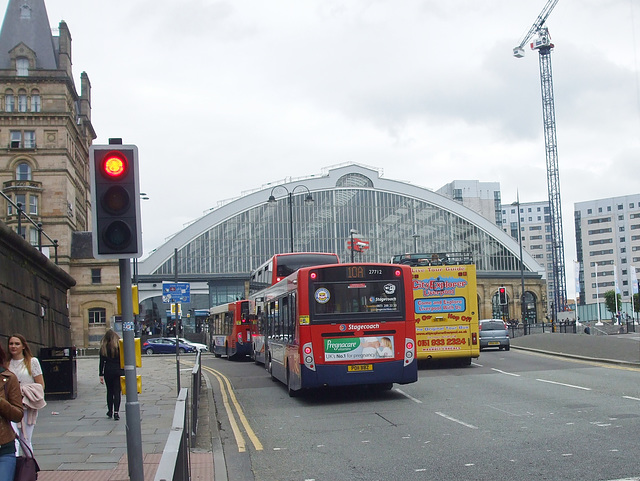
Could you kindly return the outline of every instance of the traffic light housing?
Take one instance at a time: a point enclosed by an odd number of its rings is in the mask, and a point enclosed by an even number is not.
[[[499,289],[498,294],[499,292],[499,304],[502,305],[507,305],[507,297],[506,288],[503,286],[502,285]]]
[[[93,254],[96,259],[114,259],[140,257],[142,253],[138,151],[136,145],[126,145],[111,144],[90,146],[90,162],[93,242]]]

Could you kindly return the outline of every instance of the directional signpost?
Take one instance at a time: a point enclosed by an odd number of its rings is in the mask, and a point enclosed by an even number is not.
[[[162,286],[163,291],[162,295],[163,303],[190,303],[190,283],[178,282],[167,282],[163,281]]]

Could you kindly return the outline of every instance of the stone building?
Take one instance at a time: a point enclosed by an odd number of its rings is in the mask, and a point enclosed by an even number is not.
[[[9,0],[0,35],[0,145],[7,146],[0,151],[0,187],[4,196],[0,196],[0,219],[34,245],[38,244],[39,224],[49,238],[57,241],[58,246],[55,250],[48,241],[41,242],[52,259],[57,256],[57,265],[74,278],[77,284],[69,292],[69,311],[74,345],[81,347],[97,344],[115,313],[115,288],[118,281],[117,263],[94,260],[91,255],[90,224],[89,148],[96,135],[91,120],[91,86],[88,75],[83,71],[80,76],[80,91],[76,89],[72,68],[72,38],[66,22],[60,22],[57,35],[53,35],[43,0]],[[17,204],[33,222],[18,214]]]

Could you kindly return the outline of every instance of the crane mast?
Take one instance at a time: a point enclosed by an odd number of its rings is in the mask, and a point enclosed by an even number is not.
[[[550,213],[553,271],[553,292],[552,319],[556,319],[556,312],[566,310],[567,304],[564,243],[557,147],[555,111],[551,62],[551,51],[554,46],[551,42],[548,30],[544,23],[559,0],[549,0],[529,31],[525,35],[520,44],[512,50],[514,55],[519,58],[524,56],[524,45],[535,35],[530,48],[539,50],[539,60],[542,100],[543,120],[547,173],[547,182]]]

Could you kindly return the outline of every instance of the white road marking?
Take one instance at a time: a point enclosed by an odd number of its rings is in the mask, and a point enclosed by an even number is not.
[[[457,419],[440,412],[436,412],[436,414],[444,418],[462,425],[471,429],[479,429],[476,426],[469,424]]]
[[[535,379],[538,381],[547,383],[552,384],[564,386],[582,390],[591,391],[592,389],[590,388],[579,386],[564,383],[547,380],[541,379]]]
[[[395,392],[396,391],[409,399],[417,403],[422,403],[422,401],[415,398],[402,391],[401,389],[397,388],[395,388]]]
[[[623,398],[633,400],[640,401],[640,398],[638,398],[630,396],[622,396]]]
[[[503,371],[495,368],[490,368],[493,370],[500,373],[517,377],[520,377],[521,375],[513,373]]]

